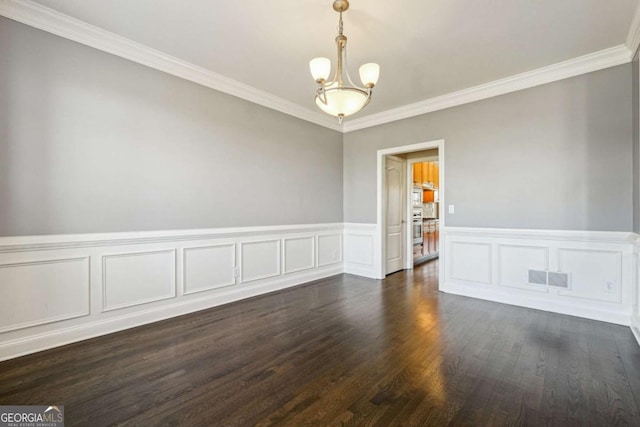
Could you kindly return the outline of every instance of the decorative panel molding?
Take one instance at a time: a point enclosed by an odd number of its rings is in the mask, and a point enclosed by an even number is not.
[[[627,325],[631,324],[634,280],[635,280],[633,250],[635,234],[625,232],[613,232],[491,229],[456,227],[445,227],[445,245],[446,279],[439,284],[441,291],[499,302]],[[529,285],[527,274],[529,269],[550,273],[565,273],[568,277],[568,288],[543,284]],[[494,276],[497,287],[492,285]]]
[[[284,251],[283,268],[284,274],[311,269],[315,267],[315,238],[312,236],[308,237],[287,238],[283,239],[283,253]]]
[[[0,333],[86,316],[90,314],[90,296],[89,257],[80,257],[76,258],[36,260],[27,262],[23,262],[0,264]]]
[[[245,242],[241,243],[241,280],[243,283],[277,276],[281,274],[280,263],[280,240],[265,240],[263,241]]]
[[[374,254],[379,252],[379,246],[376,235],[376,224],[351,223],[345,223],[344,230],[345,262],[345,272],[371,278],[377,278],[379,266],[376,263]]]
[[[520,245],[510,245],[498,244],[498,267],[497,284],[501,286],[513,287],[541,292],[548,292],[548,286],[533,285],[529,284],[528,270],[549,270],[549,249],[545,247]]]
[[[348,243],[346,249],[346,256],[347,262],[357,264],[368,266],[373,266],[373,252],[374,236],[351,234],[348,237]]]
[[[343,262],[342,261],[342,234],[336,234],[332,235],[319,235],[317,239],[317,264],[319,267]]]
[[[185,248],[183,254],[183,294],[186,295],[211,290],[236,284],[236,244],[231,244],[215,245]]]
[[[450,270],[449,274],[452,279],[478,283],[491,284],[491,245],[486,243],[469,242],[453,241],[450,246],[451,250],[450,255],[451,259]]]
[[[276,226],[71,235],[0,237],[0,360],[6,359],[188,313],[282,289],[343,272],[343,223]],[[245,285],[238,276],[251,283]]]
[[[622,259],[623,255],[621,251],[610,251],[587,249],[569,249],[563,248],[558,250],[558,271],[570,274],[570,290],[558,290],[558,295],[589,299],[597,301],[621,302],[622,272]]]
[[[103,311],[109,311],[172,298],[176,297],[176,249],[107,255],[102,256],[103,274]]]
[[[129,233],[109,233],[97,235],[35,236],[0,238],[0,354],[2,360],[270,292],[343,272],[375,278],[378,266],[373,255],[379,251],[375,224],[354,224],[348,223]],[[443,258],[448,276],[441,280],[441,291],[627,325],[636,324],[635,333],[640,333],[640,318],[635,301],[639,300],[636,270],[640,267],[634,260],[634,244],[638,236],[631,233],[600,232],[562,232],[551,230],[506,230],[445,227]],[[564,270],[571,275],[571,291],[555,288],[546,293],[529,292],[516,286],[522,280],[522,270],[529,265],[552,271]],[[47,306],[35,304],[22,309],[32,295],[41,294],[43,282],[48,293]],[[284,262],[287,252],[298,254],[297,243],[305,256]],[[244,280],[252,280],[247,286],[234,277],[234,265]],[[612,281],[614,292],[600,293]],[[298,267],[309,266],[315,260],[315,267],[293,272]],[[177,285],[186,292],[176,296]],[[97,309],[89,315],[90,307]],[[62,294],[65,300],[55,299]]]

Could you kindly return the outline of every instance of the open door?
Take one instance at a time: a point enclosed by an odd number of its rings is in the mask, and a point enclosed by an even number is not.
[[[386,257],[385,274],[391,274],[404,268],[405,261],[403,255],[406,243],[405,218],[405,181],[406,161],[395,157],[387,156],[386,161],[385,173],[386,195],[385,201],[386,209],[385,239]]]

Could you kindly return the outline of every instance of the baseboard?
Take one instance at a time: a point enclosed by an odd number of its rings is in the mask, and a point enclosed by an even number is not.
[[[272,279],[249,287],[242,287],[226,290],[225,292],[193,299],[159,307],[151,308],[107,319],[100,320],[55,330],[49,332],[0,343],[0,361],[6,360],[33,353],[116,332],[175,317],[204,310],[233,302],[274,292],[308,283],[312,281],[343,273],[342,264],[319,269],[314,271]]]
[[[592,306],[578,305],[573,301],[564,301],[551,300],[538,295],[524,295],[492,289],[488,285],[480,284],[473,284],[465,285],[457,283],[445,283],[439,290],[447,293],[490,301],[549,312],[595,320],[626,326],[630,326],[631,322],[629,313],[619,310],[613,310],[609,311],[596,308]]]
[[[639,345],[640,345],[640,318],[633,316],[632,315],[631,322],[631,330],[635,338]]]
[[[367,266],[363,267],[359,267],[352,264],[350,265],[345,265],[344,272],[345,273],[373,279],[377,279],[377,276],[374,270]]]

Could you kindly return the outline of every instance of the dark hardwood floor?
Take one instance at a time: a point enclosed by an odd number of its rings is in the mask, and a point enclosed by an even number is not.
[[[117,424],[143,426],[170,425],[190,426],[303,425],[407,425],[531,425],[640,426],[640,348],[626,327],[439,293],[437,289],[437,260],[407,272],[396,273],[381,282],[343,274],[270,295],[259,297],[0,363],[0,404],[64,404],[67,425],[96,426]]]

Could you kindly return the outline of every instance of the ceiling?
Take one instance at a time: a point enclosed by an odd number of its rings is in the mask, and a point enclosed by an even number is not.
[[[381,74],[372,102],[355,117],[376,113],[546,66],[625,43],[638,0],[483,0],[407,0],[400,2],[376,0],[351,0],[351,8],[344,14],[344,30],[349,40],[349,59],[351,73],[355,81],[359,65],[366,62],[379,62]],[[335,38],[338,16],[331,7],[332,0],[248,0],[242,1],[180,0],[36,0],[42,5],[292,102],[310,110],[316,109],[313,100],[315,85],[308,71],[308,60],[325,55],[335,61]]]

